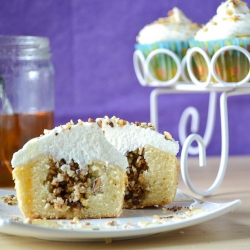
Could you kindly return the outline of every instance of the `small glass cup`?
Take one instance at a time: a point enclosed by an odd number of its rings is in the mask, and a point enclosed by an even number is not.
[[[27,141],[42,134],[44,129],[50,129],[54,127],[54,71],[53,66],[50,60],[50,49],[49,40],[44,37],[18,36],[0,36],[0,187],[14,186],[11,173],[12,172],[11,161],[14,152],[18,151]]]

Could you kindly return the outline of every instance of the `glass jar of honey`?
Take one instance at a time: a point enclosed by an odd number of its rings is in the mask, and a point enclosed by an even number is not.
[[[26,142],[32,138],[40,136],[44,129],[50,129],[54,127],[54,70],[51,61],[50,46],[48,38],[43,37],[21,36],[0,36],[0,187],[14,186],[11,173],[12,171],[11,161],[13,153],[21,149]]]

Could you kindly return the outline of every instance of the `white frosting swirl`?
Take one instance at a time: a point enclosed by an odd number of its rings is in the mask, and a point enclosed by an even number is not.
[[[117,118],[115,117],[110,118],[107,117],[103,118],[97,118],[97,122],[101,120],[102,122],[102,129],[104,133],[107,140],[118,149],[118,151],[124,154],[128,151],[133,151],[139,148],[144,147],[148,145],[157,148],[170,154],[176,155],[179,150],[179,145],[177,141],[173,140],[166,140],[164,135],[150,128],[145,128],[132,123],[127,122],[121,126],[117,122]]]
[[[43,136],[31,140],[26,143],[23,148],[13,155],[12,164],[14,168],[35,158],[40,155],[47,154],[51,156],[54,161],[59,161],[63,158],[66,162],[70,162],[72,158],[81,168],[85,169],[87,165],[93,162],[100,162],[110,163],[116,166],[118,166],[125,170],[128,165],[126,157],[116,150],[104,137],[102,131],[95,122],[88,123],[88,122],[81,123],[74,125],[69,125],[69,123],[63,126],[57,127],[49,131]]]
[[[160,18],[156,21],[151,24],[147,25],[141,30],[136,38],[137,42],[141,44],[149,44],[157,42],[176,41],[186,41],[194,37],[195,34],[199,28],[199,26],[186,17],[181,10],[175,7],[168,13],[168,17],[164,18]]]
[[[250,37],[250,12],[248,7],[246,3],[239,0],[229,0],[222,3],[217,9],[217,13],[203,28],[199,30],[195,36],[195,40],[202,41],[206,41],[224,39],[232,38],[237,37]]]

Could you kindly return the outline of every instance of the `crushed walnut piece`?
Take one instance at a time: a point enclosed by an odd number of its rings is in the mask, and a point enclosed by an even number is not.
[[[80,119],[78,119],[78,125],[80,126],[84,125],[84,122]]]
[[[23,222],[25,224],[32,224],[32,220],[29,218],[25,218]]]
[[[166,140],[173,140],[172,135],[168,132],[164,131],[164,136]]]
[[[115,221],[108,221],[107,223],[106,221],[106,226],[117,226],[117,222]]]
[[[70,130],[72,125],[71,122],[69,122],[65,124],[65,130]]]
[[[45,135],[49,133],[51,131],[47,129],[44,129],[43,134]]]
[[[119,119],[118,122],[117,122],[119,127],[125,126],[127,123],[128,122],[122,119]]]
[[[21,222],[23,220],[21,218],[17,217],[10,217],[9,220],[17,222]]]
[[[7,194],[5,197],[1,197],[0,200],[1,201],[7,204],[8,205],[13,206],[11,205],[16,205],[18,204],[17,197],[14,195]]]
[[[241,1],[242,0],[231,0],[231,2],[233,5],[235,7],[239,5],[240,5]]]
[[[92,123],[96,121],[95,120],[91,118],[88,118],[88,122]]]
[[[102,127],[102,120],[98,119],[97,122],[98,125],[101,129]]]
[[[51,158],[48,168],[48,175],[45,182],[49,189],[49,195],[44,202],[44,209],[48,209],[52,206],[57,210],[61,212],[66,212],[71,209],[76,210],[81,210],[86,207],[88,207],[88,200],[87,195],[91,192],[95,194],[102,191],[102,183],[101,179],[97,176],[93,176],[88,172],[90,165],[86,166],[84,169],[80,168],[78,163],[74,162],[74,160],[67,162],[63,159],[55,163]]]
[[[142,207],[141,202],[144,196],[145,192],[147,192],[147,191],[143,182],[144,180],[143,176],[143,172],[148,170],[148,166],[144,158],[144,148],[140,148],[130,152],[127,152],[125,156],[126,156],[128,160],[129,166],[126,171],[127,172],[128,180],[128,184],[126,187],[124,200],[125,200],[124,208],[138,208]]]
[[[92,192],[95,193],[93,194],[98,193],[102,192],[102,181],[100,177],[96,179],[95,179],[93,183],[92,190]]]

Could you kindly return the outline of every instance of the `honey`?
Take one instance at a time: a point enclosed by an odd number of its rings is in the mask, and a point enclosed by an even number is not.
[[[22,148],[25,143],[29,140],[42,134],[44,129],[52,129],[54,126],[54,112],[37,112],[39,113],[25,114],[14,114],[12,115],[0,114],[0,187],[5,187],[14,186],[14,183],[12,179],[12,173],[11,160],[14,152],[15,152]]]

